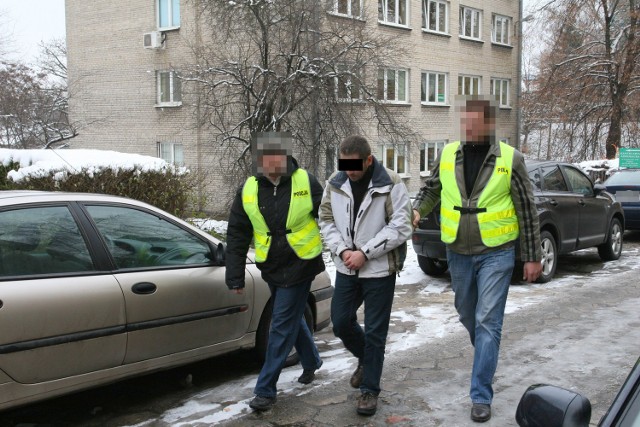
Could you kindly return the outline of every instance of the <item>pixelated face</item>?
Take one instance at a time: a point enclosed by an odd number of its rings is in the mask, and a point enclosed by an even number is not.
[[[369,167],[372,163],[372,156],[370,155],[365,159],[360,158],[357,153],[349,154],[340,153],[338,164],[340,170],[344,170],[351,181],[359,181],[364,175]]]
[[[461,107],[456,108],[460,115],[461,140],[468,142],[478,142],[485,141],[494,134],[495,128],[495,117],[487,116],[491,110],[491,101],[481,99],[474,97],[462,101]]]
[[[254,161],[254,174],[260,176],[268,176],[274,178],[281,176],[290,175],[288,158],[292,153],[292,143],[293,139],[290,133],[283,132],[267,132],[258,134],[252,140],[252,150]]]

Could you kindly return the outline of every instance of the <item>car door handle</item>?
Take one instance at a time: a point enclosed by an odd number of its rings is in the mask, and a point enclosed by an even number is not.
[[[145,295],[152,294],[157,290],[157,286],[153,283],[147,282],[141,282],[133,285],[131,289],[133,293],[141,295]]]
[[[554,206],[557,206],[558,204],[558,202],[554,199],[550,199],[549,201],[549,205],[550,204]]]
[[[582,205],[580,206],[585,206],[585,204],[584,200],[580,199],[578,202],[578,204]]]

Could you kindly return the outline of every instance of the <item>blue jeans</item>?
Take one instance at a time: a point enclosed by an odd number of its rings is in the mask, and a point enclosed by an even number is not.
[[[363,392],[368,392],[378,395],[380,391],[380,380],[382,373],[385,348],[396,281],[395,275],[378,278],[362,278],[337,272],[331,310],[331,317],[334,335],[341,339],[346,348],[359,360],[363,367],[363,380],[359,389]],[[364,301],[364,331],[357,320],[357,311]]]
[[[447,257],[455,299],[455,306],[461,322],[467,330],[474,348],[474,359],[471,379],[470,396],[473,403],[491,404],[493,396],[492,382],[497,367],[505,307],[515,260],[515,247],[501,249],[482,255],[461,255],[447,249]]]
[[[253,393],[259,396],[274,398],[277,393],[276,385],[287,358],[294,345],[299,356],[303,369],[318,369],[322,364],[317,347],[314,342],[313,337],[304,319],[304,313],[311,284],[310,281],[287,287],[276,287],[269,285],[273,304],[272,318],[265,360]]]

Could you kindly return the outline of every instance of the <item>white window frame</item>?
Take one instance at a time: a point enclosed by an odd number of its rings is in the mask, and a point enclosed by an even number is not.
[[[428,105],[448,105],[449,81],[448,75],[447,73],[431,71],[426,71],[421,73],[421,103]],[[435,100],[431,101],[429,98],[431,82],[430,76],[434,75],[436,80],[435,85]],[[438,92],[440,78],[444,83],[443,93]]]
[[[492,78],[491,81],[491,85],[490,94],[496,97],[499,103],[500,108],[511,108],[510,87],[510,79]]]
[[[378,0],[378,19],[381,23],[407,27],[409,22],[409,7],[410,3],[409,0]],[[389,18],[389,5],[392,4],[395,12],[393,17]],[[401,16],[401,5],[404,5],[404,16]]]
[[[494,14],[492,17],[492,42],[498,44],[509,46],[511,45],[511,18],[503,15]],[[498,29],[501,28],[500,37],[498,37]]]
[[[449,34],[449,2],[442,0],[422,0],[422,16],[423,28],[425,31],[442,34]],[[430,12],[435,6],[435,29],[430,28],[431,26],[430,18],[431,16]],[[444,28],[440,28],[441,15],[442,11],[441,6],[444,6]]]
[[[171,142],[157,142],[157,157],[162,159],[169,163],[180,167],[184,167],[184,148],[183,144],[179,143]]]
[[[333,8],[331,13],[342,16],[346,16],[348,17],[362,19],[363,15],[364,0],[334,0],[333,4]],[[346,6],[346,13],[340,11],[342,5]],[[353,13],[354,7],[355,5],[358,10],[356,14]]]
[[[158,70],[156,73],[156,106],[161,107],[177,107],[182,105],[182,86],[181,82],[177,76],[177,72],[172,70]],[[163,77],[167,75],[169,78],[169,100],[162,100],[163,96]]]
[[[435,141],[427,141],[422,143],[420,151],[420,172],[421,176],[428,176],[431,174],[430,165],[433,165],[439,154],[447,143],[447,140],[437,140]]]
[[[169,30],[176,29],[180,28],[181,11],[180,10],[180,0],[156,0],[156,12],[157,26],[159,30]],[[167,11],[167,18],[168,24],[164,26],[161,25],[162,20],[161,11],[161,4],[165,4]]]
[[[383,97],[378,100],[393,103],[401,103],[405,104],[408,103],[409,89],[409,70],[400,68],[380,68],[378,71],[377,85],[378,95],[379,97],[380,81],[381,73],[383,73]],[[394,92],[396,96],[395,99],[389,99],[389,90],[388,85],[390,72],[394,72]],[[404,88],[401,89],[404,91],[404,99],[399,99],[400,91],[400,74],[404,73]]]
[[[349,70],[347,66],[338,65],[339,76],[334,77],[334,90],[336,99],[340,102],[355,102],[363,100],[363,90],[358,79],[353,76],[352,74],[344,73],[345,70]],[[346,91],[347,97],[340,96],[340,90],[343,86]],[[352,93],[352,87],[357,85],[358,93],[355,97]]]
[[[480,95],[482,92],[482,77],[475,75],[458,75],[458,95]],[[477,93],[473,93],[473,82],[476,82]],[[471,91],[466,89],[471,88]],[[462,90],[460,89],[462,85]]]
[[[383,166],[384,166],[396,172],[402,177],[409,177],[408,162],[408,144],[383,144],[381,147],[381,158]],[[401,173],[398,169],[398,159],[400,150],[404,155],[404,161],[400,163],[402,163],[403,170]],[[389,150],[393,150],[393,165],[389,165],[387,161],[387,155]]]
[[[466,6],[460,5],[460,14],[459,33],[460,37],[475,40],[481,40],[482,36],[482,10],[477,9]],[[467,11],[471,12],[471,18],[469,23],[467,18]],[[470,36],[465,34],[468,27],[470,30]]]

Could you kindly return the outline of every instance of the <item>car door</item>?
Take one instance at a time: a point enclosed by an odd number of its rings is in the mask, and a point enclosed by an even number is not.
[[[250,310],[253,300],[253,280],[248,272],[244,294],[230,292],[225,283],[225,269],[223,265],[214,265],[211,242],[158,213],[124,205],[97,205],[86,205],[87,210],[107,244],[117,270],[115,274],[125,298],[128,339],[125,364],[237,340],[246,334],[252,314]]]
[[[124,359],[126,344],[124,299],[117,281],[109,272],[96,271],[86,237],[82,233],[70,209],[65,205],[33,205],[23,208],[7,208],[0,210],[0,369],[19,383],[32,384],[107,369],[121,365]]]
[[[607,231],[609,228],[607,208],[608,202],[606,199],[596,197],[592,183],[586,175],[574,167],[564,164],[563,169],[570,187],[571,193],[576,199],[579,206],[578,237],[577,249],[591,247],[604,242]]]
[[[545,165],[540,168],[541,176],[541,195],[552,218],[552,222],[556,225],[559,234],[558,249],[561,253],[565,253],[574,250],[577,244],[579,223],[580,207],[576,198],[569,190],[568,185],[558,165]]]

